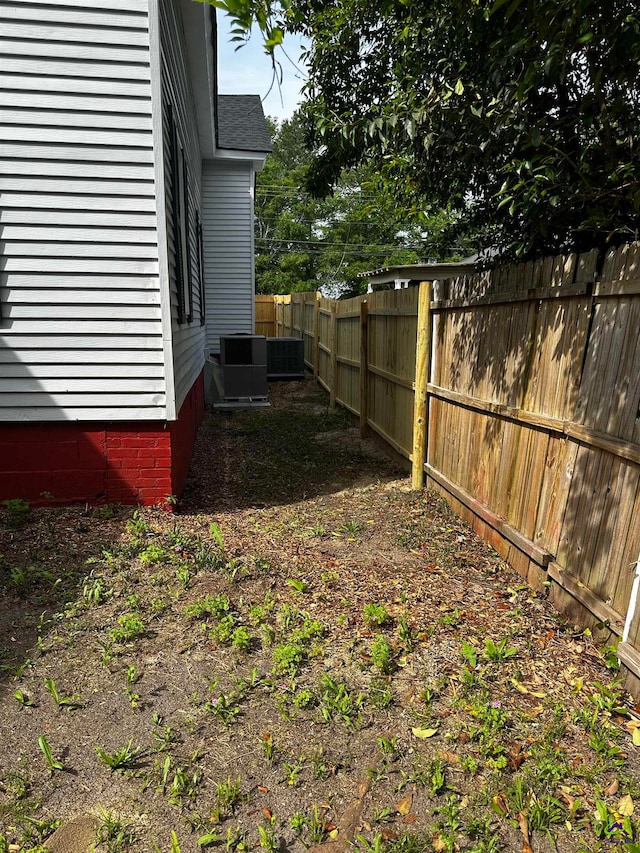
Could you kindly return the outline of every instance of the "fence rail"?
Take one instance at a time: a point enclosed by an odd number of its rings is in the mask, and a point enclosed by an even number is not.
[[[603,624],[621,640],[618,649],[630,689],[640,693],[640,608],[635,610],[632,592],[640,548],[640,243],[610,251],[600,264],[596,252],[556,257],[400,291],[388,291],[338,302],[309,293],[274,298],[276,335],[304,337],[306,363],[330,394],[330,405],[342,405],[360,418],[361,433],[372,430],[411,463],[414,486],[421,487],[424,476],[495,549],[537,588],[547,582],[555,605],[583,625]]]

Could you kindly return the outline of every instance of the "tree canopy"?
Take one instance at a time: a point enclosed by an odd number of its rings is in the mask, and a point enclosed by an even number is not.
[[[399,206],[392,188],[379,173],[364,166],[342,172],[331,195],[315,199],[304,187],[313,155],[306,145],[302,117],[296,113],[291,119],[278,123],[270,120],[274,148],[256,182],[255,222],[256,226],[256,287],[258,292],[285,293],[323,288],[334,296],[357,292],[364,283],[356,277],[358,273],[383,266],[418,262],[426,255],[447,252],[440,244],[442,225],[450,220],[446,213],[427,214],[423,211],[408,211]]]
[[[321,196],[335,186],[343,169],[366,162],[393,178],[401,203],[428,204],[457,211],[456,230],[475,233],[479,242],[524,257],[636,238],[640,224],[640,159],[637,151],[640,122],[640,17],[635,0],[333,0],[211,0],[234,18],[238,37],[256,20],[264,31],[266,49],[274,53],[285,29],[304,35],[310,44],[306,59],[309,71],[304,109],[309,137],[317,151],[307,186]]]

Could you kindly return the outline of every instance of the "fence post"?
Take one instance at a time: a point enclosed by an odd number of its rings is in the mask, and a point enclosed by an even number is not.
[[[430,379],[431,355],[431,282],[421,282],[419,286],[417,333],[413,430],[412,477],[412,489],[417,490],[422,489],[424,482],[424,464],[428,448],[428,391],[427,386]]]
[[[368,433],[368,389],[369,385],[368,356],[368,304],[367,300],[363,300],[360,305],[360,434],[361,438],[365,438]]]
[[[320,297],[316,292],[314,307],[314,323],[313,332],[314,336],[313,345],[313,373],[314,381],[317,382],[319,373],[319,329],[320,307]]]
[[[336,392],[337,370],[337,307],[335,299],[331,304],[330,327],[329,341],[331,350],[330,354],[329,385],[329,391],[330,395],[329,408],[334,411],[336,404]]]

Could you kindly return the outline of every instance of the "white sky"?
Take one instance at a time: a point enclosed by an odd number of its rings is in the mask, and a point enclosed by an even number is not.
[[[229,42],[229,18],[218,10],[218,89],[221,94],[259,94],[263,100],[263,107],[265,114],[278,119],[290,118],[300,101],[300,89],[304,83],[303,70],[299,62],[301,39],[291,36],[285,37],[284,48],[293,61],[298,64],[298,68],[294,67],[279,50],[279,57],[282,67],[283,78],[280,92],[275,82],[271,92],[267,95],[272,79],[272,71],[270,59],[264,54],[260,32],[254,32],[249,42],[236,51],[236,43]]]

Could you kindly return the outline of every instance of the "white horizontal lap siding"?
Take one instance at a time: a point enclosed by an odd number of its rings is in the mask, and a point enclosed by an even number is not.
[[[204,328],[200,321],[201,314],[198,275],[198,243],[196,231],[196,213],[201,210],[201,194],[202,164],[194,102],[180,9],[180,0],[160,0],[161,73],[163,108],[163,137],[167,243],[173,348],[176,413],[204,367]],[[187,228],[192,287],[191,292],[191,322],[179,322],[177,273],[176,268],[176,238],[173,219],[173,184],[169,114],[167,105],[171,106],[178,139],[188,169],[189,201]]]
[[[148,0],[57,0],[56,4],[26,0],[0,0],[0,421],[87,420],[153,420],[166,418],[166,382],[161,321],[152,121]]]
[[[205,161],[203,172],[203,232],[206,293],[206,307],[207,351],[219,352],[219,335],[253,332],[254,295],[253,208],[252,196],[253,186],[253,174],[249,164],[236,161]]]

